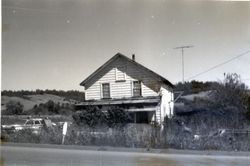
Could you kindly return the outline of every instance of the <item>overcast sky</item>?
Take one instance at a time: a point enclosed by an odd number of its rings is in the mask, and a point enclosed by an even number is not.
[[[216,65],[224,62],[240,54],[250,50],[250,2],[206,2],[184,1],[174,2],[159,0],[108,0],[104,1],[84,0],[2,0],[2,7],[2,81],[2,89],[18,90],[23,89],[35,90],[42,89],[83,90],[79,83],[119,51],[127,56],[136,55],[136,61],[158,73],[174,84],[182,79],[181,60],[181,51],[172,48],[185,45],[194,45],[194,47],[185,50],[185,78],[187,79]],[[211,81],[223,79],[223,73],[230,73],[235,72],[241,75],[243,81],[250,85],[250,53],[245,55],[215,69],[194,78],[203,81],[209,80]]]

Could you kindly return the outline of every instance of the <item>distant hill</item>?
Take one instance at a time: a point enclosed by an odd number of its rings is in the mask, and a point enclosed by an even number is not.
[[[194,101],[195,99],[196,98],[205,99],[209,100],[213,93],[213,91],[211,90],[209,91],[202,91],[197,93],[185,95],[181,96],[180,99],[186,99],[184,100]]]
[[[56,95],[48,94],[44,94],[40,95],[40,94],[38,95],[27,95],[22,97],[18,97],[12,96],[13,97],[6,96],[2,96],[1,99],[1,110],[5,110],[6,108],[6,104],[11,101],[18,102],[24,106],[23,108],[25,112],[26,111],[32,109],[35,105],[39,105],[39,104],[48,102],[50,100],[54,102],[54,103],[65,104],[74,104],[78,102],[78,101],[71,99],[66,99],[65,97],[61,97]]]
[[[46,103],[50,100],[61,105],[63,104],[67,104],[71,105],[85,100],[85,96],[84,92],[77,91],[71,90],[72,91],[52,90],[41,90],[37,89],[39,90],[31,91],[24,90],[16,91],[6,90],[1,92],[1,110],[5,110],[6,108],[6,104],[11,101],[18,103],[16,102],[18,102],[23,105],[23,110],[26,111],[32,109],[36,104],[37,106],[42,103]]]
[[[83,92],[78,91],[74,90],[65,91],[61,90],[42,90],[38,89],[34,91],[23,90],[15,91],[9,90],[5,90],[1,92],[1,96],[17,97],[26,98],[26,96],[31,95],[38,95],[49,94],[58,96],[63,97],[68,100],[72,99],[76,101],[84,101],[85,99],[85,93]]]
[[[175,103],[174,108],[175,106],[175,113],[186,113],[190,112],[197,111],[197,106],[195,106],[199,103],[202,105],[204,102],[205,100],[206,102],[210,101],[213,95],[213,91],[200,91],[202,92],[191,94],[183,95],[178,98],[178,99]],[[197,102],[198,100],[198,103]],[[204,108],[205,110],[205,107]]]

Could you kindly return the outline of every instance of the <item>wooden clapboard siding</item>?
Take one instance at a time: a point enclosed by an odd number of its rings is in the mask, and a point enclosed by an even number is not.
[[[157,96],[161,85],[162,84],[160,80],[151,73],[124,59],[120,58],[118,58],[108,66],[99,72],[96,76],[92,78],[85,84],[85,88],[86,100],[91,100],[93,99],[98,100],[102,98],[101,85],[103,83],[110,83],[110,90],[111,98],[117,98],[132,97],[132,82],[138,80],[142,82],[142,96]],[[117,81],[116,78],[116,68],[119,67],[123,67],[125,71],[126,75],[126,80],[124,81]]]

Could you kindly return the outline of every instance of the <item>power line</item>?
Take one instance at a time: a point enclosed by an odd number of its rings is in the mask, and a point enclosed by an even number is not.
[[[199,76],[208,72],[215,69],[216,68],[217,68],[230,62],[243,56],[249,53],[250,51],[249,49],[248,51],[247,51],[236,56],[226,61],[216,65],[208,69],[193,76],[188,78],[188,79],[185,80],[189,80]]]

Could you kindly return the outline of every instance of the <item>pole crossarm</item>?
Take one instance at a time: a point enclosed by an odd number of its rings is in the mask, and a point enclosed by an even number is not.
[[[182,46],[176,47],[173,49],[178,49],[191,48],[195,46],[192,45],[188,45],[186,46]]]

